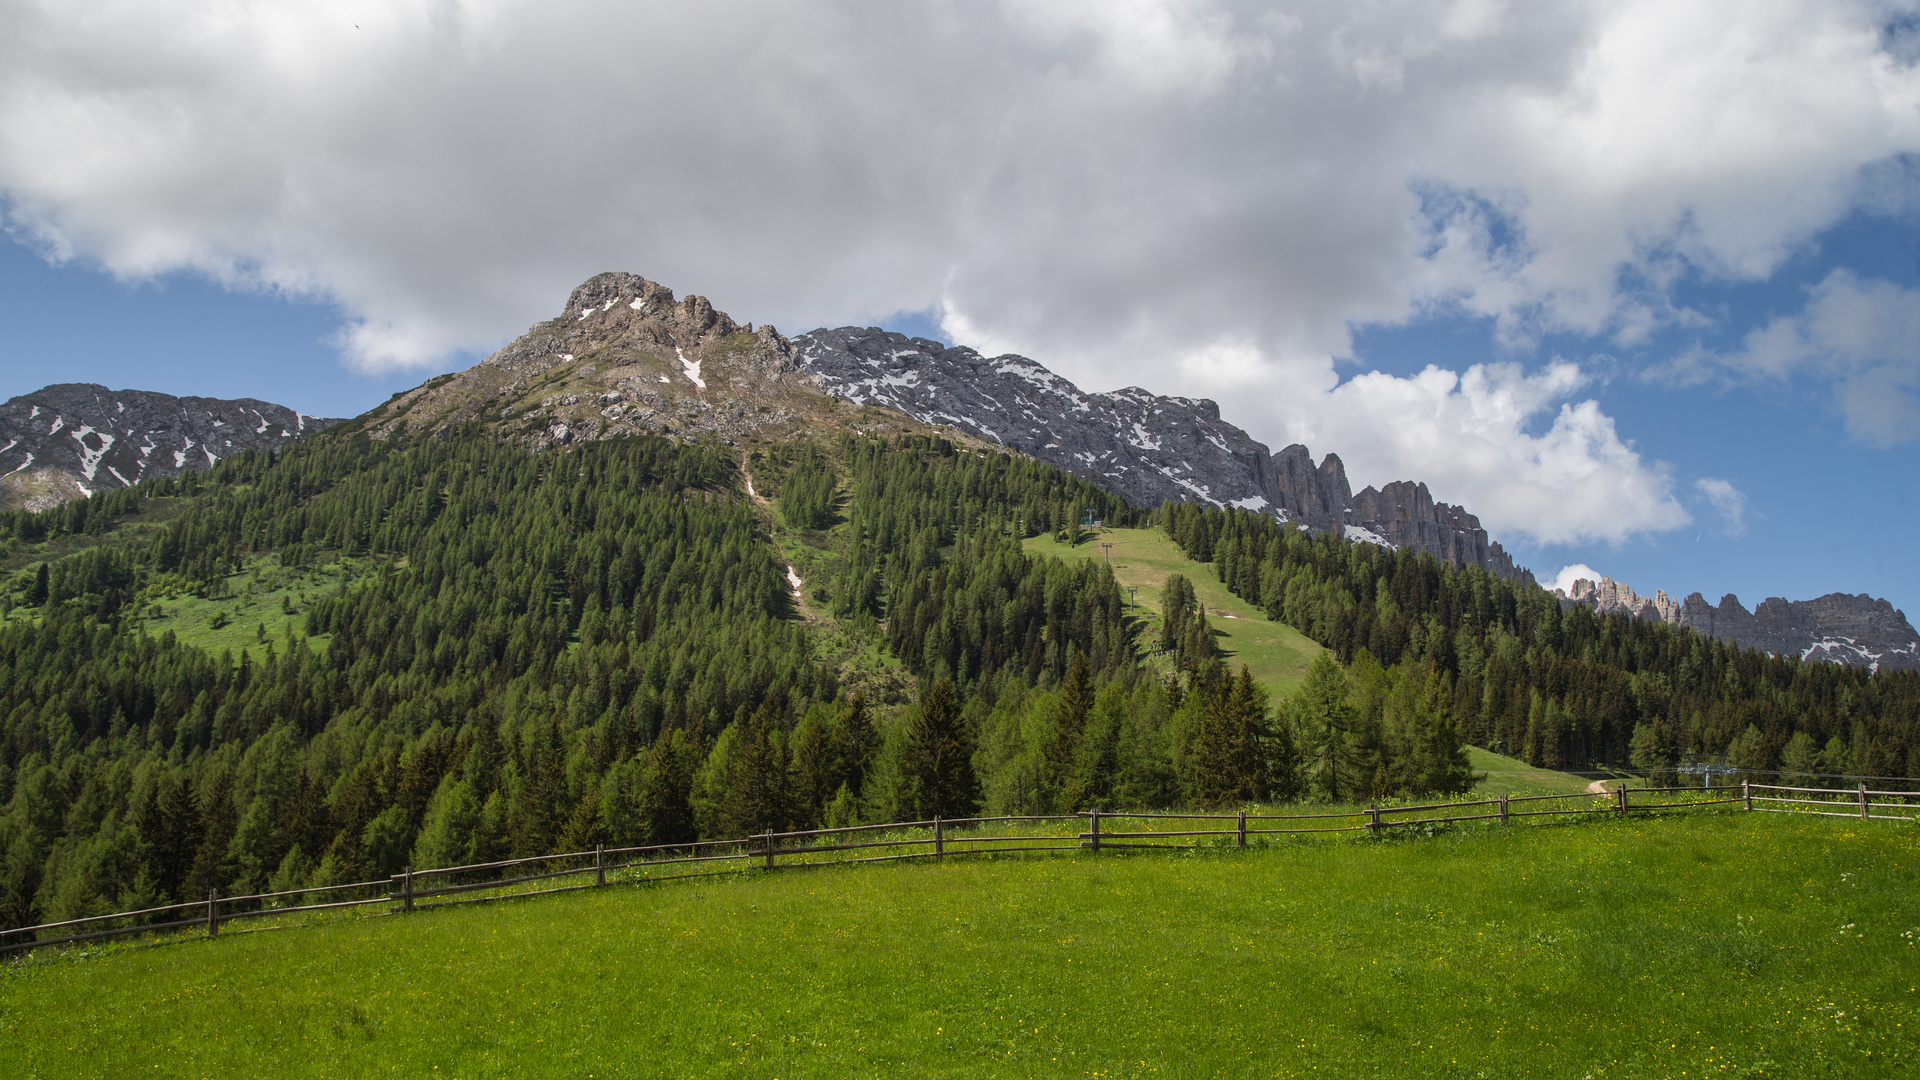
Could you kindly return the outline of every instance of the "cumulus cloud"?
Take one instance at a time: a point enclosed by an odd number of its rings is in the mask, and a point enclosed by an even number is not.
[[[1546,587],[1570,593],[1576,580],[1585,579],[1597,583],[1603,576],[1585,563],[1577,563],[1563,567]]]
[[[1920,436],[1920,292],[1883,281],[1864,280],[1841,268],[1810,289],[1807,307],[1799,314],[1777,317],[1747,335],[1740,349],[1722,354],[1698,349],[1667,369],[1666,375],[1684,383],[1712,379],[1783,382],[1808,376],[1831,388],[1832,401],[1854,439],[1885,448]]]
[[[1590,381],[1578,365],[1559,359],[1532,373],[1513,363],[1480,364],[1460,374],[1432,365],[1409,379],[1372,371],[1338,383],[1332,369],[1308,360],[1278,371],[1250,349],[1214,351],[1187,359],[1183,381],[1215,392],[1251,429],[1278,433],[1277,439],[1338,452],[1356,486],[1408,479],[1425,480],[1437,499],[1466,504],[1493,534],[1547,545],[1596,540],[1612,543],[1689,524],[1691,516],[1675,495],[1669,466],[1646,460],[1618,434],[1614,422],[1593,399],[1579,397]]]
[[[935,0],[716,0],[706,3],[474,0],[261,4],[110,0],[76,6],[0,0],[0,184],[9,231],[48,253],[136,276],[189,268],[234,285],[329,299],[350,313],[342,348],[369,370],[435,364],[457,349],[485,349],[557,310],[569,287],[600,269],[631,269],[789,330],[934,308],[961,340],[1030,354],[1093,388],[1134,383],[1170,392],[1229,353],[1278,394],[1331,404],[1336,420],[1274,405],[1247,419],[1269,441],[1298,426],[1359,440],[1358,408],[1392,400],[1437,414],[1419,439],[1375,435],[1384,477],[1433,475],[1425,459],[1384,457],[1458,424],[1483,437],[1436,492],[1513,494],[1487,516],[1549,539],[1656,528],[1684,519],[1660,468],[1640,461],[1592,402],[1563,400],[1565,374],[1488,368],[1336,385],[1353,328],[1457,311],[1494,318],[1510,343],[1564,330],[1634,340],[1679,319],[1664,286],[1685,268],[1730,279],[1766,276],[1786,254],[1865,198],[1863,171],[1920,147],[1920,86],[1897,2],[1810,0],[1515,4],[1489,0],[1248,0],[1083,0],[958,4]],[[1886,367],[1847,376],[1865,417]],[[1578,492],[1593,508],[1532,519],[1521,503],[1556,507]],[[1869,431],[1904,430],[1901,414],[1861,421]]]
[[[1728,535],[1735,537],[1744,536],[1746,529],[1745,522],[1746,496],[1732,483],[1724,478],[1702,477],[1695,481],[1695,489],[1723,518]]]

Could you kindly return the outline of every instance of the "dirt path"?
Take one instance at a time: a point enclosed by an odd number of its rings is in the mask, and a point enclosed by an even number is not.
[[[1606,787],[1607,781],[1603,780],[1597,780],[1590,783],[1587,788],[1588,793],[1599,795],[1608,795],[1613,793]]]

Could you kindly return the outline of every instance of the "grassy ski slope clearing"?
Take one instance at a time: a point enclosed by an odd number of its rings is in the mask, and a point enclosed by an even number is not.
[[[1114,528],[1090,533],[1087,541],[1071,547],[1046,535],[1027,539],[1023,545],[1030,554],[1068,559],[1109,560],[1114,576],[1122,588],[1134,586],[1149,627],[1142,646],[1152,648],[1152,636],[1158,633],[1162,589],[1169,574],[1179,573],[1189,578],[1216,634],[1216,641],[1231,669],[1245,663],[1255,678],[1277,698],[1292,693],[1303,682],[1307,668],[1322,648],[1290,626],[1267,620],[1265,613],[1241,600],[1220,583],[1210,565],[1195,563],[1158,528]],[[1101,545],[1112,544],[1110,553]]]

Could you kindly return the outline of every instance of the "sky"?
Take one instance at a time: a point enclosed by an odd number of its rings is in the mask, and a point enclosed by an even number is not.
[[[561,307],[570,288],[600,270],[627,269],[789,334],[823,325],[880,325],[1037,360],[1093,391],[1129,386],[1219,400],[1224,416],[1266,443],[1339,453],[1357,486],[1414,478],[1467,509],[1544,581],[1604,573],[1650,594],[1805,598],[1864,591],[1920,615],[1914,486],[1920,456],[1920,3],[1817,0],[1506,3],[1495,0],[1033,0],[794,0],[300,3],[0,2],[0,398],[59,381],[275,401],[315,415],[353,415],[436,373],[469,365]]]

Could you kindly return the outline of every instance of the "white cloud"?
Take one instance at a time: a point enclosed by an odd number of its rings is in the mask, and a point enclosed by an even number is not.
[[[1782,382],[1808,376],[1831,389],[1832,399],[1853,438],[1885,448],[1920,436],[1920,292],[1883,281],[1864,280],[1840,268],[1812,287],[1803,312],[1777,317],[1748,334],[1739,349],[1726,354],[1697,349],[1666,370],[1666,376],[1682,383],[1718,379],[1743,382]]]
[[[1746,497],[1731,481],[1719,478],[1703,477],[1696,480],[1694,488],[1725,519],[1727,534],[1734,537],[1744,536],[1746,529],[1745,521]]]
[[[1637,340],[1691,314],[1674,308],[1665,285],[1685,272],[1754,279],[1862,200],[1886,199],[1885,162],[1920,150],[1920,79],[1905,38],[1885,32],[1911,4],[1862,0],[1633,0],[1629,2],[1098,0],[1005,3],[725,0],[703,3],[480,0],[258,4],[115,0],[63,5],[0,0],[0,196],[10,231],[47,251],[137,277],[186,267],[238,285],[336,300],[354,320],[340,338],[352,362],[374,370],[436,363],[454,350],[488,348],[555,311],[571,286],[600,269],[629,269],[712,298],[738,318],[795,329],[933,307],[970,343],[1027,352],[1085,384],[1188,392],[1223,355],[1281,397],[1247,421],[1269,441],[1301,428],[1381,479],[1421,476],[1494,522],[1538,538],[1618,537],[1686,520],[1662,468],[1641,461],[1592,401],[1573,401],[1561,367],[1528,374],[1501,367],[1336,381],[1354,326],[1413,321],[1441,309],[1495,317],[1512,343],[1563,330]],[[1837,398],[1866,438],[1912,430],[1911,368],[1881,363],[1842,375]],[[1433,439],[1465,434],[1469,447],[1435,463]]]
[[[1564,566],[1547,586],[1570,594],[1575,581],[1583,579],[1598,583],[1602,575],[1583,562]]]
[[[1599,540],[1617,544],[1639,534],[1678,528],[1692,519],[1675,496],[1667,465],[1645,461],[1621,436],[1595,400],[1578,398],[1589,380],[1577,365],[1559,360],[1530,375],[1517,364],[1482,364],[1458,374],[1432,365],[1409,379],[1372,371],[1336,384],[1332,369],[1310,360],[1279,371],[1249,350],[1216,349],[1186,358],[1183,382],[1205,388],[1224,403],[1222,414],[1279,444],[1298,441],[1317,451],[1338,451],[1356,488],[1407,479],[1424,480],[1437,499],[1466,505],[1494,535],[1550,545]]]

